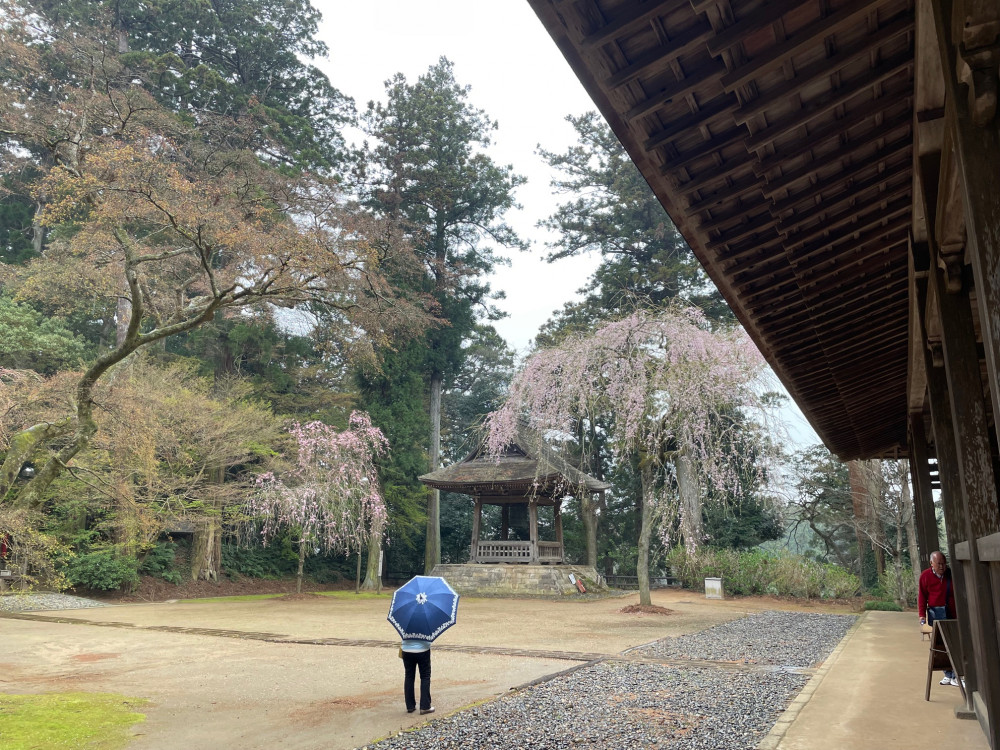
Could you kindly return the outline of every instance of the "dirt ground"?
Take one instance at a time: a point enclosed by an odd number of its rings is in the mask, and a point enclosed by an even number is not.
[[[147,721],[135,728],[134,750],[178,750],[196,747],[351,749],[423,721],[418,714],[407,715],[401,697],[402,669],[396,654],[397,636],[385,619],[390,596],[357,600],[310,596],[237,602],[164,602],[42,613],[40,619],[0,619],[3,647],[0,653],[0,692],[29,693],[78,690],[122,693],[147,699]],[[672,612],[622,612],[639,601],[637,595],[595,601],[462,598],[458,624],[439,638],[434,649],[432,686],[437,717],[573,667],[596,655],[612,655],[663,637],[697,631],[751,612],[769,609],[849,612],[851,605],[794,603],[765,598],[709,600],[694,591],[665,590],[653,592],[653,603]]]

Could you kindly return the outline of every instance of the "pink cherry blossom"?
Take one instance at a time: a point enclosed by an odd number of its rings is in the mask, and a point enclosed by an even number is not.
[[[282,528],[295,527],[306,544],[331,552],[349,553],[367,545],[372,534],[382,534],[388,520],[386,505],[380,491],[375,461],[387,451],[388,443],[381,431],[373,426],[367,413],[355,411],[350,416],[348,429],[340,431],[319,421],[292,425],[290,432],[295,439],[297,450],[295,468],[280,478],[269,472],[258,477],[257,490],[248,503],[248,515],[261,521],[260,532],[265,542],[277,535]]]

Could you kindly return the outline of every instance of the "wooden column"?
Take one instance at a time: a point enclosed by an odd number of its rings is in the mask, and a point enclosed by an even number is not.
[[[557,499],[553,507],[555,533],[556,541],[559,546],[560,563],[565,563],[565,553],[563,539],[563,533],[561,513],[561,500]]]
[[[954,46],[963,29],[952,30],[950,22],[961,17],[949,12],[952,3],[934,2],[935,20],[947,101],[945,113],[961,195],[969,255],[974,276],[980,323],[994,414],[1000,414],[1000,318],[997,314],[1000,309],[1000,126],[995,115],[987,122],[978,125],[970,108],[970,95],[975,96],[975,80],[971,91],[960,84],[956,66],[959,54],[976,53]],[[963,12],[961,20],[970,26],[987,19],[971,17]],[[982,8],[970,8],[972,13],[986,8],[985,2]],[[974,69],[975,60],[967,60]],[[967,74],[974,79],[976,74],[971,71]]]
[[[965,571],[967,566],[958,560],[955,548],[965,537],[966,527],[963,496],[958,467],[958,457],[943,359],[940,355],[940,344],[936,349],[937,357],[932,356],[932,347],[927,334],[929,247],[922,246],[910,255],[915,259],[919,253],[925,260],[921,265],[922,275],[914,280],[911,291],[915,298],[914,311],[917,317],[915,334],[920,342],[927,385],[927,399],[931,415],[941,489],[942,506],[948,541],[947,553],[952,570],[961,645],[966,658],[963,675],[966,680],[966,711],[973,711],[972,693],[978,680],[977,661],[974,654]],[[964,667],[959,667],[960,675]]]
[[[538,552],[538,516],[537,503],[533,497],[529,502],[528,508],[529,518],[529,534],[531,551],[530,556],[530,564],[537,564],[539,559]]]
[[[919,564],[920,571],[930,567],[930,553],[941,549],[936,515],[933,502],[928,454],[928,446],[923,417],[921,413],[911,413],[909,417],[910,425],[910,442],[909,447],[911,474],[915,488],[915,518],[918,535],[919,563],[912,560],[911,564]]]
[[[470,557],[470,563],[474,563],[478,562],[478,545],[481,525],[482,511],[482,499],[477,496],[474,500],[474,507],[472,523],[472,539]]]
[[[965,513],[965,537],[968,542],[967,587],[970,626],[977,662],[977,687],[989,716],[984,726],[992,748],[1000,750],[1000,653],[988,567],[980,562],[976,539],[997,531],[998,521],[997,497],[986,404],[984,399],[969,294],[970,274],[966,273],[960,290],[954,293],[945,292],[944,272],[933,262],[929,274],[930,293],[938,302],[942,335],[942,345],[962,496]],[[982,724],[985,717],[977,710]]]
[[[509,540],[510,520],[510,506],[507,502],[501,505],[501,529],[500,538],[503,542]]]
[[[966,680],[966,710],[973,711],[972,694],[978,683],[978,667],[974,652],[971,623],[971,609],[968,598],[967,563],[959,561],[955,547],[965,539],[965,521],[961,482],[959,478],[958,461],[946,379],[942,368],[933,366],[929,352],[925,356],[927,371],[928,393],[936,445],[945,525],[948,539],[947,554],[952,573],[962,650],[966,657],[966,662],[963,676]]]

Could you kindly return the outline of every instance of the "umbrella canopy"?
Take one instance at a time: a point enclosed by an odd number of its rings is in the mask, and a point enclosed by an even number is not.
[[[387,619],[395,628],[402,638],[431,641],[456,622],[459,596],[442,577],[416,576],[394,592]]]

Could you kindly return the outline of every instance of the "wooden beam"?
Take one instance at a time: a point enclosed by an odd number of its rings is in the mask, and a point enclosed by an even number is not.
[[[618,70],[605,81],[606,88],[612,89],[620,87],[638,78],[654,68],[665,68],[679,58],[688,54],[704,45],[715,33],[710,25],[696,27],[682,37],[671,40],[664,46],[651,49],[632,62]]]
[[[675,99],[681,99],[708,81],[715,79],[724,67],[720,65],[716,67],[705,65],[698,68],[690,74],[662,88],[644,100],[636,102],[624,115],[625,121],[632,122],[655,111]]]
[[[733,213],[729,214],[714,216],[699,225],[699,229],[704,232],[716,231],[720,231],[729,226],[738,223],[750,213],[763,209],[767,209],[770,205],[770,201],[762,196],[758,200],[753,202],[741,203]]]
[[[761,180],[754,173],[749,173],[744,177],[717,191],[708,193],[697,199],[689,199],[688,210],[689,214],[699,213],[705,210],[715,210],[724,204],[731,202],[755,192],[761,193]]]
[[[996,530],[999,526],[996,479],[994,474],[987,411],[984,399],[971,308],[968,295],[969,278],[958,293],[947,293],[943,270],[935,263],[928,276],[931,293],[937,300],[942,334],[942,345],[963,500],[965,507],[965,538],[971,542]],[[981,692],[990,714],[988,738],[993,747],[1000,747],[1000,649],[997,641],[993,597],[987,567],[979,562],[976,543],[970,543],[970,558],[967,567],[970,629],[977,663],[977,681],[969,687]]]
[[[687,166],[697,160],[710,155],[737,144],[742,144],[746,136],[746,130],[741,126],[737,126],[721,134],[711,137],[698,146],[681,152],[675,157],[666,160],[660,169],[662,175]]]
[[[928,454],[928,445],[922,412],[911,412],[909,416],[910,452],[910,463],[916,491],[914,495],[915,507],[915,520],[918,533],[919,568],[923,570],[930,567],[930,554],[941,549],[939,533],[934,506]]]
[[[741,43],[748,36],[759,30],[767,28],[780,20],[781,16],[806,4],[807,0],[773,0],[769,2],[765,2],[718,33],[715,38],[708,43],[708,49],[711,54],[717,56],[726,50]]]
[[[971,260],[982,342],[984,349],[994,419],[1000,417],[1000,281],[1000,130],[994,123],[986,127],[979,127],[972,120],[966,92],[958,90],[954,55],[948,62],[943,59],[948,97],[946,108],[946,126],[950,130],[964,217],[968,256]],[[948,44],[946,54],[954,54],[953,47]],[[1000,711],[1000,699],[996,705]],[[995,720],[1000,724],[1000,716]]]
[[[894,199],[883,209],[879,208],[871,213],[859,217],[856,210],[850,209],[826,220],[822,225],[811,231],[804,231],[787,237],[786,246],[790,250],[803,245],[813,239],[829,232],[825,239],[831,244],[839,240],[881,225],[884,221],[903,215],[909,215],[912,209],[912,203],[909,198],[910,186],[908,185],[890,197]],[[852,219],[856,222],[851,224]]]
[[[885,82],[913,65],[913,51],[906,51],[880,63],[857,78],[846,82],[826,96],[808,103],[799,111],[790,116],[771,124],[746,139],[747,151],[756,151],[767,146],[788,133],[804,126],[813,120],[833,110],[839,106]],[[878,95],[873,93],[871,103],[858,104],[856,108],[863,110],[873,117],[878,113],[877,105]],[[902,90],[910,91],[912,87],[912,83]]]
[[[854,239],[854,232],[833,241],[823,240],[800,248],[796,253],[796,258],[811,259],[815,262],[823,262],[835,257],[839,260],[843,258],[845,262],[849,262],[851,253],[857,250],[862,252],[870,243],[878,242],[884,238],[907,228],[910,222],[910,217],[906,212],[902,212],[884,224],[877,224]]]
[[[678,190],[684,194],[689,194],[700,190],[712,184],[743,172],[752,172],[751,167],[755,160],[752,156],[748,155],[744,158],[727,160],[724,165],[716,169],[707,169],[695,175],[688,181],[678,184]]]
[[[710,250],[718,250],[742,239],[774,228],[777,220],[767,211],[738,226],[725,232],[716,240],[706,241],[705,246]]]
[[[804,50],[822,43],[822,40],[853,24],[859,19],[864,17],[873,11],[871,0],[853,0],[839,10],[808,25],[782,44],[775,45],[746,64],[722,77],[722,84],[725,90],[730,92],[749,82],[754,78],[781,67],[785,60]]]
[[[857,326],[857,319],[862,319],[875,310],[881,310],[886,306],[895,306],[903,303],[907,296],[906,290],[898,290],[886,296],[873,294],[866,298],[857,300],[854,308],[835,316],[824,316],[823,324],[837,330],[842,326],[846,327]],[[785,325],[769,325],[760,318],[757,325],[766,331],[768,338],[775,337],[782,337],[790,332],[797,332],[801,327],[801,317],[795,316],[790,320],[784,317],[780,318]]]
[[[721,95],[708,102],[702,103],[698,110],[690,113],[666,124],[649,134],[647,140],[641,145],[645,151],[650,152],[667,143],[689,133],[692,128],[707,127],[722,115],[730,115],[736,105],[735,97],[728,95]]]
[[[819,179],[803,190],[797,191],[789,191],[789,195],[784,199],[775,201],[773,209],[777,214],[794,207],[804,201],[818,197],[823,193],[856,178],[867,170],[875,169],[897,156],[905,156],[911,153],[912,141],[907,138],[881,149],[870,157],[852,164],[846,168],[823,179]],[[912,166],[907,159],[904,167],[909,170]]]
[[[860,268],[867,267],[867,262],[882,255],[905,253],[905,248],[900,248],[908,241],[908,236],[904,234],[896,234],[890,238],[886,238],[884,242],[867,246],[867,250],[857,254],[842,265],[832,263],[832,267],[825,272],[806,275],[801,276],[804,286],[820,282],[838,275],[849,275],[858,276]]]
[[[880,225],[884,220],[900,215],[910,215],[912,208],[910,197],[912,186],[909,180],[903,184],[894,186],[866,200],[860,190],[857,196],[849,195],[828,203],[830,209],[845,207],[843,211],[823,217],[828,208],[826,203],[817,205],[813,210],[793,216],[793,220],[779,222],[777,230],[786,236],[786,245],[790,250],[825,234],[832,237],[835,230],[845,227],[850,230],[846,236]],[[808,227],[793,233],[786,231],[804,225]],[[818,219],[822,222],[812,227],[807,223]],[[861,213],[874,205],[875,209],[865,214]],[[881,183],[875,183],[873,187],[880,187]],[[850,204],[855,197],[858,203]],[[880,207],[881,203],[886,203],[885,208]],[[865,189],[871,189],[872,185],[868,185]]]
[[[825,77],[830,77],[851,62],[870,53],[877,46],[913,29],[914,21],[912,13],[906,11],[894,20],[862,39],[857,43],[841,50],[831,56],[796,71],[794,77],[762,96],[747,101],[733,114],[737,123],[745,123],[774,105],[792,97],[797,96],[810,84]]]
[[[586,35],[579,43],[579,47],[583,50],[593,49],[614,40],[618,37],[627,35],[637,28],[650,23],[656,17],[663,16],[689,5],[689,0],[664,0],[660,2],[649,2],[642,4],[628,4],[629,11],[613,19],[605,25]]]
[[[928,274],[915,280],[917,327],[923,354],[928,393],[928,403],[931,415],[941,492],[942,505],[950,560],[955,561],[957,557],[957,548],[965,536],[966,523],[964,498],[958,470],[959,462],[946,377],[943,367],[936,367],[928,346],[927,305]],[[968,614],[971,610],[964,566],[952,572],[957,611],[967,616],[959,618],[960,638],[966,658],[965,669],[967,708],[972,708],[972,693],[978,682],[978,659],[974,658],[972,630]],[[914,254],[914,265],[920,260]],[[911,247],[911,253],[915,247],[915,242]]]
[[[866,313],[876,309],[881,312],[888,308],[898,307],[906,303],[906,291],[898,292],[887,297],[875,296],[865,304],[859,304],[851,311],[835,316],[824,316],[810,319],[813,324],[811,328],[818,333],[834,336],[841,334],[846,334],[857,329],[857,320]],[[801,341],[801,329],[804,319],[800,318],[796,328],[787,327],[777,330],[767,329],[768,340],[779,345]]]
[[[818,147],[836,138],[841,142],[840,147],[814,158],[808,163],[791,172],[785,171],[784,176],[768,179],[768,191],[772,192],[835,161],[842,159],[879,140],[886,139],[897,130],[905,128],[911,143],[912,111],[908,108],[891,117],[884,117],[882,124],[874,124],[874,114],[898,107],[910,98],[912,92],[897,92],[874,101],[872,111],[859,108],[813,131],[797,145],[785,144],[772,155],[760,158],[756,170],[758,174],[764,175],[773,169],[815,152]],[[842,141],[848,137],[848,132],[866,121],[872,125],[864,135],[856,136],[847,142]]]

